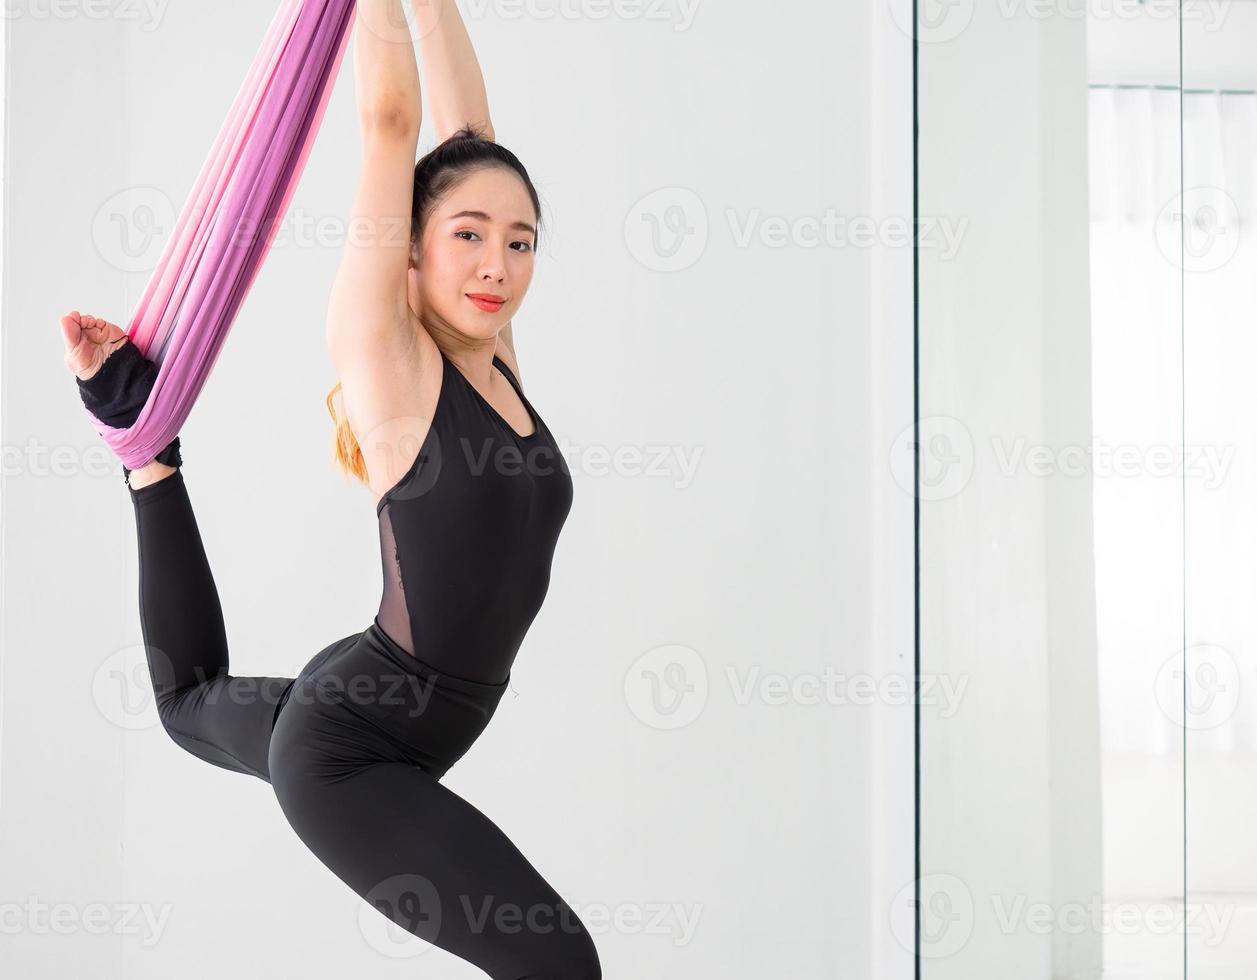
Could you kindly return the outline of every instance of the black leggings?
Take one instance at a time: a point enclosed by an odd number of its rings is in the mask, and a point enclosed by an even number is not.
[[[480,683],[442,673],[408,654],[374,623],[363,632],[340,639],[316,655],[295,679],[230,675],[221,606],[181,470],[158,482],[131,492],[138,524],[140,612],[149,668],[161,722],[175,743],[207,763],[268,781],[295,833],[333,873],[380,912],[414,935],[478,966],[496,980],[596,980],[602,973],[592,939],[573,911],[491,820],[438,781],[486,726],[506,686]]]

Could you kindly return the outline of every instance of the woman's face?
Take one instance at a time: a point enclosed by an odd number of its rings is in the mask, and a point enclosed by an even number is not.
[[[409,273],[411,294],[423,319],[476,339],[492,339],[510,321],[520,305],[533,277],[536,215],[528,191],[517,175],[501,167],[478,170],[464,179],[431,211],[418,244],[412,248],[412,264]],[[493,296],[505,300],[499,305],[482,299],[478,304],[471,297]]]

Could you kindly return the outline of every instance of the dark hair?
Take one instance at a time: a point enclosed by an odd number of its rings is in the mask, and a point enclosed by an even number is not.
[[[415,168],[412,216],[412,238],[421,235],[423,225],[440,199],[465,177],[479,170],[502,166],[516,173],[524,183],[536,212],[537,238],[539,243],[541,224],[541,207],[537,192],[524,166],[511,151],[488,139],[469,125],[450,136],[418,161]],[[326,397],[326,406],[335,426],[333,458],[343,471],[366,483],[368,475],[361,449],[345,415],[337,411],[334,401],[336,393],[343,389],[339,381]]]
[[[541,206],[538,194],[523,164],[509,149],[483,136],[483,132],[469,124],[450,136],[418,160],[414,173],[412,219],[412,237],[418,238],[431,212],[439,201],[456,185],[470,174],[480,170],[498,167],[513,171],[523,183],[529,195],[536,215],[537,239],[539,244],[541,225]]]

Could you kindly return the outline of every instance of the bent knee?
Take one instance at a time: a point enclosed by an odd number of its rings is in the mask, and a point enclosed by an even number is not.
[[[162,728],[174,743],[191,754],[202,757],[207,745],[206,741],[189,732],[185,713],[182,709],[182,699],[176,696],[166,696],[157,700],[157,712]]]
[[[269,773],[221,746],[185,732],[163,719],[163,727],[170,739],[178,746],[194,757],[218,768],[242,774],[255,776],[269,783]]]

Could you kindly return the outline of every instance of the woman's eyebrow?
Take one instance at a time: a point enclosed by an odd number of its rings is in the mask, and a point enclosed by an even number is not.
[[[487,213],[475,210],[465,210],[449,216],[448,220],[453,220],[466,217],[470,217],[490,222],[493,220]],[[526,222],[520,221],[516,221],[509,226],[513,229],[526,231],[535,235],[536,233],[534,226]]]

